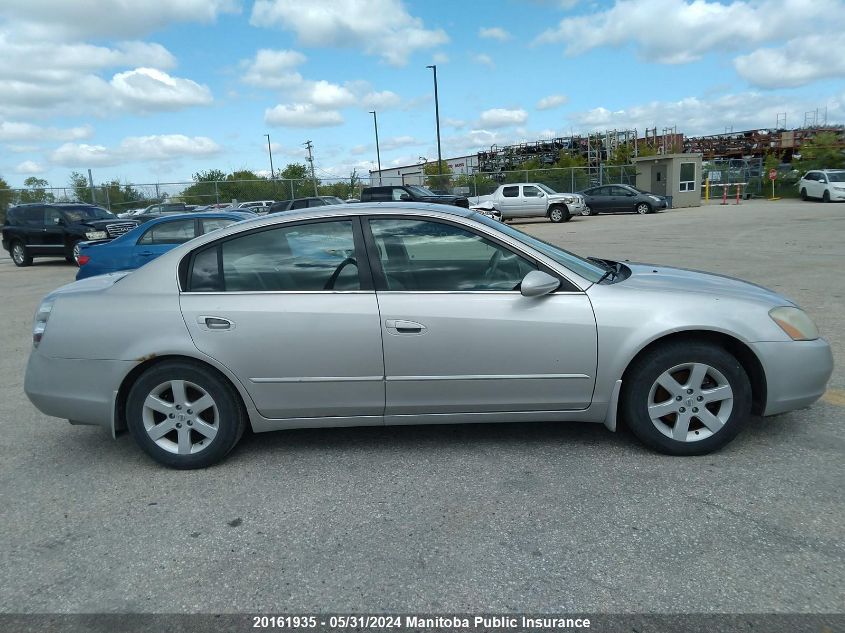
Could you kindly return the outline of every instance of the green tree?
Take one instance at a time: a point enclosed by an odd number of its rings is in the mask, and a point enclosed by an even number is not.
[[[78,201],[91,203],[93,200],[88,180],[81,172],[73,171],[70,175],[68,184],[73,191],[73,198]]]
[[[9,206],[13,204],[15,200],[15,192],[10,187],[8,183],[0,176],[0,222],[5,221],[6,212]]]
[[[54,193],[45,191],[49,183],[45,180],[32,176],[27,178],[24,182],[25,189],[20,194],[20,203],[45,202],[53,202],[55,199]]]
[[[279,176],[284,182],[280,182],[279,197],[281,200],[294,198],[307,197],[313,194],[313,185],[311,181],[307,167],[303,164],[299,163],[290,163],[280,172]]]
[[[845,167],[845,139],[841,133],[833,132],[821,132],[808,142],[803,144],[800,149],[801,159],[798,164],[801,171],[813,169],[836,169]]]
[[[433,190],[447,190],[451,189],[452,172],[445,161],[439,162],[442,169],[442,176],[438,167],[438,161],[425,163],[423,170],[425,175],[425,183],[427,187]]]

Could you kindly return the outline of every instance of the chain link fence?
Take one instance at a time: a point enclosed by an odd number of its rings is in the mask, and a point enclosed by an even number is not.
[[[199,181],[158,183],[113,183],[93,187],[41,187],[0,190],[0,222],[8,207],[23,203],[78,202],[95,204],[116,213],[137,209],[164,202],[180,202],[192,205],[216,205],[267,200],[279,201],[318,195],[338,197],[343,200],[360,199],[363,187],[382,185],[423,185],[438,192],[470,196],[489,195],[502,183],[535,182],[544,184],[558,192],[575,192],[600,184],[635,184],[636,170],[633,165],[593,167],[582,167],[507,171],[486,173],[439,175],[420,174],[391,177],[374,175],[372,179],[322,178],[315,181],[309,178]]]

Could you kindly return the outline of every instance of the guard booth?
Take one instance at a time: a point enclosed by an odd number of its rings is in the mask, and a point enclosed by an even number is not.
[[[670,206],[676,208],[701,206],[702,153],[684,153],[682,154],[668,154],[644,157],[636,157],[631,161],[637,169],[636,182],[637,188],[659,195],[665,196],[670,199]]]

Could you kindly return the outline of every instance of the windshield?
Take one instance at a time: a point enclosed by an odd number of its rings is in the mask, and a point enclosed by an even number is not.
[[[408,186],[408,189],[417,195],[424,196],[433,196],[437,194],[426,188],[421,186]]]
[[[830,182],[845,182],[845,170],[840,172],[828,172],[827,175]]]
[[[549,194],[556,194],[559,193],[555,191],[546,185],[542,184],[540,184],[536,185],[546,193]]]
[[[582,277],[594,283],[599,281],[607,270],[579,256],[516,229],[511,226],[495,220],[478,212],[471,214],[472,218],[509,236],[533,248]]]
[[[103,208],[93,207],[74,207],[62,209],[70,222],[79,222],[83,220],[87,220],[110,219],[116,217],[112,214]]]
[[[323,201],[328,205],[340,204],[344,204],[342,200],[340,198],[333,196],[325,196],[321,198],[323,199]]]

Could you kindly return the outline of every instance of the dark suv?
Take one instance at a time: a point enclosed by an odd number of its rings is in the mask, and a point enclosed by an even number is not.
[[[461,196],[437,194],[424,187],[416,185],[405,185],[401,186],[387,186],[367,187],[362,190],[361,202],[401,201],[446,204],[467,208],[469,207],[468,198]]]
[[[79,253],[78,243],[82,241],[107,241],[122,235],[138,225],[136,221],[119,219],[107,210],[90,204],[74,203],[60,204],[34,203],[16,206],[8,209],[2,231],[2,245],[10,254],[16,266],[29,266],[35,257],[65,257],[68,262],[75,263]]]

